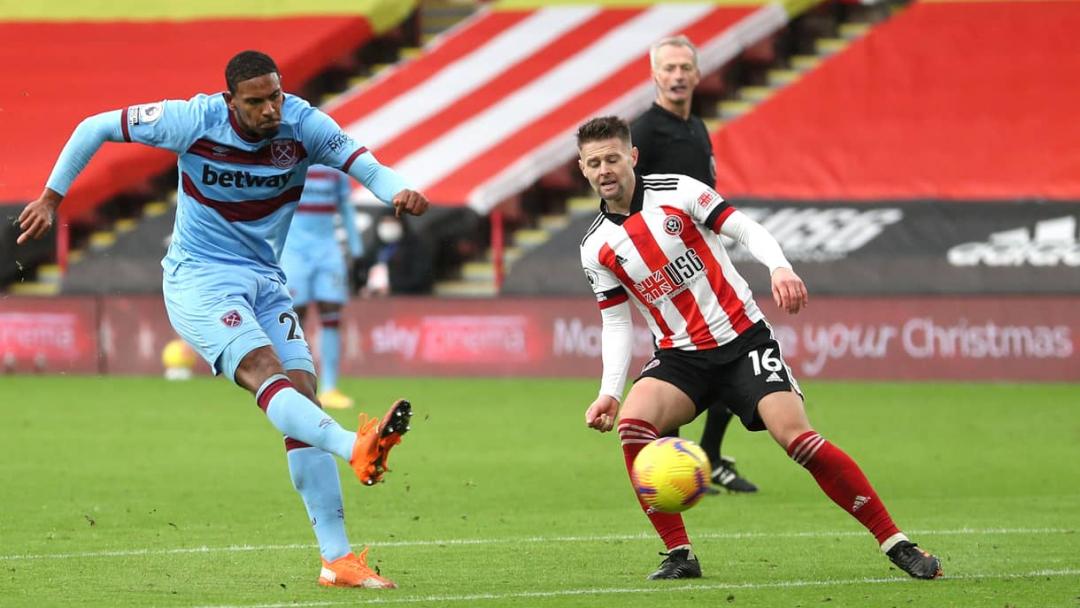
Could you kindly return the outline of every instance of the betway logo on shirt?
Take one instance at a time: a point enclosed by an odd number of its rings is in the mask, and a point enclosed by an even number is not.
[[[271,175],[256,175],[249,172],[240,170],[232,171],[216,171],[208,165],[203,165],[202,184],[227,188],[240,188],[259,187],[282,188],[286,186],[294,175],[293,171]]]
[[[1027,265],[1042,267],[1063,265],[1073,267],[1080,266],[1080,244],[1077,240],[1077,219],[1071,216],[1036,222],[1033,235],[1027,227],[1023,227],[992,233],[987,241],[965,243],[952,247],[948,252],[949,263],[954,266],[975,266],[981,264],[993,267],[1014,267]]]
[[[685,289],[692,280],[696,279],[704,268],[704,264],[694,249],[692,248],[673,260],[641,281],[634,284],[634,289],[647,304],[653,304],[656,300],[669,296],[673,296]]]

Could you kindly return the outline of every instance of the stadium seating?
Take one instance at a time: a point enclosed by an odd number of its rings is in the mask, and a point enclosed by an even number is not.
[[[89,114],[164,98],[187,98],[196,93],[223,90],[222,66],[232,54],[245,48],[258,48],[273,54],[287,79],[286,84],[295,90],[324,67],[354,49],[395,22],[380,14],[389,7],[402,18],[410,13],[413,2],[384,2],[359,3],[358,7],[374,12],[320,16],[318,4],[303,7],[301,16],[292,15],[269,19],[245,19],[208,14],[187,16],[189,20],[139,19],[150,7],[132,6],[133,13],[118,15],[114,21],[66,21],[62,12],[49,21],[1,21],[0,72],[10,84],[1,94],[0,126],[10,142],[18,141],[18,154],[5,155],[5,179],[0,181],[0,202],[21,203],[38,196],[59,150],[78,122]],[[106,146],[86,169],[66,199],[61,213],[70,219],[86,218],[99,203],[137,185],[175,163],[171,154],[137,146]]]
[[[602,113],[637,114],[649,105],[653,92],[646,59],[650,42],[668,34],[685,33],[700,44],[703,70],[713,71],[749,44],[785,25],[793,8],[779,3],[748,2],[736,4],[661,4],[631,8],[610,8],[591,5],[561,5],[544,8],[486,10],[434,43],[421,57],[385,72],[382,76],[329,104],[326,109],[358,139],[376,151],[379,158],[403,172],[438,205],[468,205],[483,214],[574,156],[572,132],[585,118]]]
[[[1080,200],[1080,161],[1074,151],[1080,132],[1074,109],[1080,106],[1080,81],[1064,75],[1080,73],[1076,32],[1080,30],[1080,2],[928,2],[914,3],[760,107],[714,133],[719,189],[729,195],[809,200],[956,199],[1007,200],[1021,198]]]
[[[798,232],[777,234],[818,293],[932,292],[937,293],[1058,293],[1075,291],[1065,260],[1076,255],[1075,203],[1080,200],[1080,168],[1069,148],[1080,134],[1071,110],[1080,104],[1080,85],[1061,76],[1080,67],[1072,35],[1080,26],[1080,3],[914,3],[874,28],[864,23],[842,24],[833,35],[815,41],[813,54],[797,54],[768,72],[768,86],[748,86],[719,104],[712,129],[718,172],[717,189],[737,204],[767,216],[783,208],[788,215],[803,206],[806,213],[852,213],[835,207],[839,202],[870,207],[905,220],[894,224],[850,265],[824,263],[829,252],[800,252]],[[576,238],[588,225],[596,199],[586,196],[578,207],[584,214],[518,259],[504,284],[504,292],[516,294],[586,293],[586,287],[576,272]],[[768,288],[767,278],[751,262],[739,266],[758,292]],[[1048,206],[1022,203],[1033,199],[1058,202]],[[784,224],[776,215],[772,231]]]
[[[39,194],[60,149],[78,122],[87,115],[164,98],[187,98],[196,93],[223,90],[223,65],[231,55],[245,48],[263,49],[273,55],[284,73],[287,90],[300,91],[309,80],[398,25],[415,10],[416,1],[381,0],[345,3],[334,0],[292,1],[265,4],[239,17],[234,7],[198,3],[150,4],[124,0],[91,6],[71,0],[45,4],[9,3],[0,8],[0,73],[10,85],[0,91],[0,128],[11,143],[0,165],[0,206],[9,205],[12,213]],[[77,226],[79,231],[96,230],[84,242],[91,256],[135,228],[130,220],[140,215],[130,200],[112,207],[123,210],[124,220],[112,227],[100,210],[103,203],[125,193],[140,201],[159,195],[162,182],[176,162],[173,154],[142,146],[106,144],[74,184],[60,210],[62,227]],[[0,285],[17,278],[13,291],[24,294],[50,295],[58,292],[62,269],[53,264],[35,265],[54,256],[52,238],[15,248],[16,230],[9,225],[0,229],[0,255],[20,260],[20,265],[0,268]],[[135,291],[156,290],[155,264],[141,264],[140,257],[159,257],[160,244],[167,235],[155,227],[152,234],[142,235],[135,241],[153,244],[140,255],[132,249],[130,263],[143,266],[139,272],[104,275],[127,277],[114,287],[143,286]],[[91,271],[84,282],[104,290],[110,283]],[[57,251],[67,252],[68,235],[59,231]],[[76,261],[83,252],[74,251],[59,262]],[[156,217],[164,212],[153,205],[145,216]],[[37,282],[23,281],[36,273]]]

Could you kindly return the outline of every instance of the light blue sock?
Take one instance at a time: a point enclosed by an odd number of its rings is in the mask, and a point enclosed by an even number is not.
[[[321,557],[329,562],[344,556],[351,551],[345,530],[342,495],[337,466],[332,455],[317,448],[308,448],[288,449],[287,454],[291,481],[303,500],[319,545]]]
[[[268,379],[256,394],[257,403],[266,413],[273,426],[287,436],[307,444],[335,454],[347,461],[350,459],[356,434],[345,430],[313,402],[298,392],[285,375],[275,375]]]
[[[329,391],[336,388],[339,373],[340,357],[340,333],[338,327],[338,314],[323,316],[323,324],[320,337],[321,372],[320,385],[323,390]],[[326,324],[332,320],[332,327]]]

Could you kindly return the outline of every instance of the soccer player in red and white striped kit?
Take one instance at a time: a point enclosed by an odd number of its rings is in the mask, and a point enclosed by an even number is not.
[[[618,428],[628,473],[639,450],[662,433],[693,421],[711,402],[723,402],[752,431],[767,430],[793,460],[808,470],[825,493],[871,532],[890,561],[915,578],[931,579],[941,576],[940,560],[913,544],[894,523],[880,498],[852,458],[812,429],[804,409],[802,394],[745,280],[736,272],[718,235],[722,234],[738,241],[770,269],[773,297],[778,306],[790,314],[798,313],[808,302],[806,287],[792,269],[776,240],[759,224],[735,209],[711,188],[690,177],[674,174],[634,175],[637,156],[626,121],[608,115],[585,122],[577,132],[580,169],[601,198],[600,212],[581,242],[581,264],[601,308],[603,373],[599,395],[585,412],[585,424],[603,433]],[[697,578],[702,574],[680,515],[651,511],[641,504],[667,548],[666,558],[649,579]],[[647,321],[658,345],[654,356],[645,366],[619,409],[632,352],[631,300]]]

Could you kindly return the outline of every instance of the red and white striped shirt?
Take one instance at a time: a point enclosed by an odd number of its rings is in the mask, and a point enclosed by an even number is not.
[[[648,322],[660,349],[700,350],[713,348],[730,342],[764,317],[754,300],[747,283],[735,269],[718,235],[722,226],[735,210],[708,186],[688,176],[656,174],[637,178],[629,215],[609,214],[603,201],[600,213],[581,242],[581,256],[583,268],[602,309],[631,300]]]

